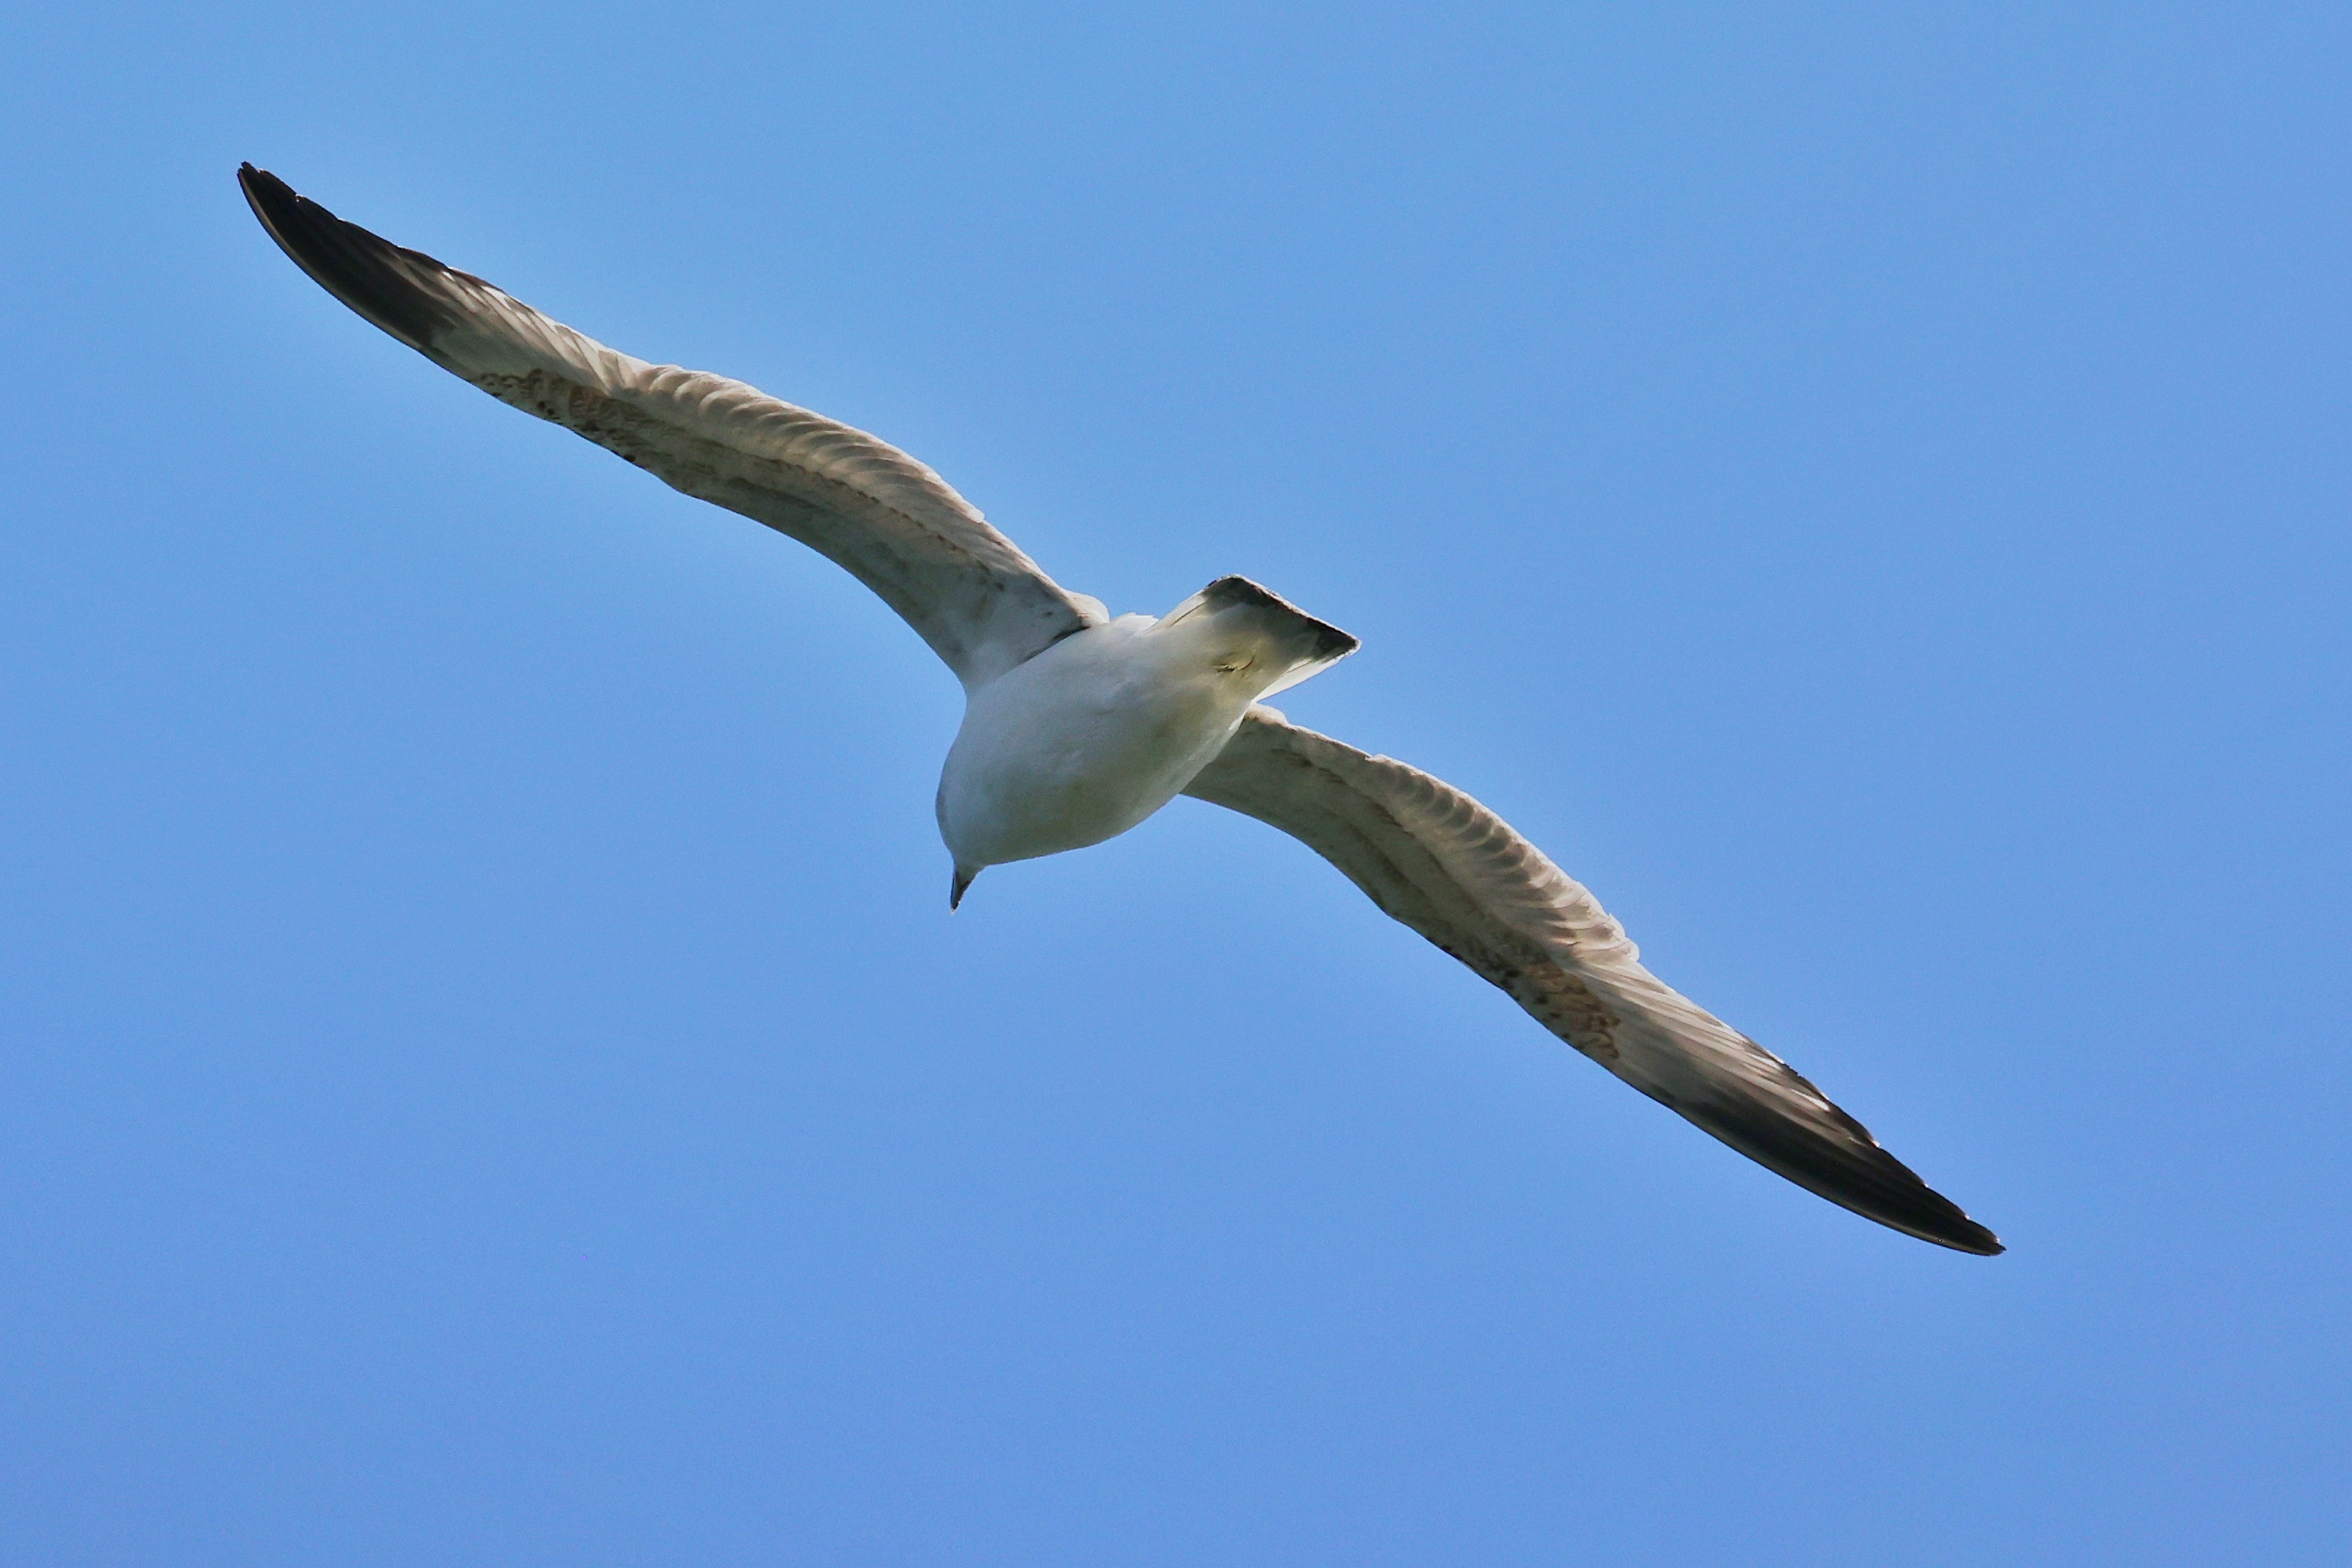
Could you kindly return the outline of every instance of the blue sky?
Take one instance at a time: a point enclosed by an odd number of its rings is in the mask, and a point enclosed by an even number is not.
[[[2352,1553],[2347,1011],[2350,16],[2322,5],[979,9],[483,5],[31,9],[7,16],[5,523],[0,528],[0,1559],[58,1564],[2336,1563]],[[1620,915],[1661,975],[1789,1059],[2011,1245],[1982,1261],[1882,1231],[1768,1175],[1607,1078],[1270,830],[1188,801],[1097,850],[993,872],[951,920],[929,799],[961,694],[910,632],[823,560],[479,396],[349,315],[278,255],[236,197],[240,159],[637,355],[720,371],[884,435],[931,462],[1067,585],[1153,612],[1240,570],[1364,638],[1362,653],[1283,699],[1297,720],[1430,768],[1503,810]]]

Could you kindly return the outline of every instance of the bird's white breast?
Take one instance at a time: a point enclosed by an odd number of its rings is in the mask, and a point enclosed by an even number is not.
[[[1223,746],[1272,674],[1234,643],[1234,629],[1200,615],[1177,625],[1129,614],[1068,637],[971,694],[966,716],[943,768],[937,802],[941,835],[961,865],[975,868],[1054,853],[1098,842],[1133,827],[1171,800]]]

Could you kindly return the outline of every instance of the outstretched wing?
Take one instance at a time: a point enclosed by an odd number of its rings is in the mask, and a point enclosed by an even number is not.
[[[240,168],[239,182],[261,225],[304,272],[367,320],[494,397],[586,436],[688,494],[748,516],[814,548],[865,582],[909,623],[970,687],[982,684],[1071,632],[1104,620],[1099,605],[1066,592],[929,468],[878,439],[715,374],[649,364],[612,350],[535,311],[488,283],[341,220],[250,163]]]
[[[1384,911],[1502,988],[1547,1028],[1622,1079],[1759,1163],[1825,1198],[1907,1234],[1962,1251],[1990,1255],[2003,1250],[1998,1239],[1878,1145],[1866,1130],[1785,1063],[1657,980],[1639,963],[1637,949],[1591,894],[1491,811],[1433,776],[1289,724],[1272,709],[1255,707],[1228,745],[1184,792],[1263,821],[1301,840],[1337,866]]]

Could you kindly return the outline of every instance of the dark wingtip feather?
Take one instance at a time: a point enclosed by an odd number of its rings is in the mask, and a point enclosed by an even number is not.
[[[1852,1118],[1836,1112],[1860,1146],[1838,1144],[1786,1117],[1727,1114],[1717,1108],[1676,1104],[1672,1107],[1729,1145],[1804,1188],[1864,1217],[1933,1244],[1979,1256],[1996,1256],[2006,1249],[1992,1231],[1973,1219],[1879,1145]]]
[[[426,256],[397,246],[299,194],[276,176],[247,162],[240,165],[238,181],[248,204],[267,233],[306,274],[360,315],[409,346],[432,356],[434,336],[459,321],[461,313],[446,290],[446,279],[479,283]]]

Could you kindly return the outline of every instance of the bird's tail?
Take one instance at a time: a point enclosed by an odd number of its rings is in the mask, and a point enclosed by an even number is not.
[[[1258,694],[1261,698],[1294,685],[1359,648],[1357,638],[1308,614],[1257,584],[1237,575],[1215,580],[1160,619],[1154,630],[1165,631],[1201,617],[1215,622],[1219,632],[1244,645],[1273,678]]]

